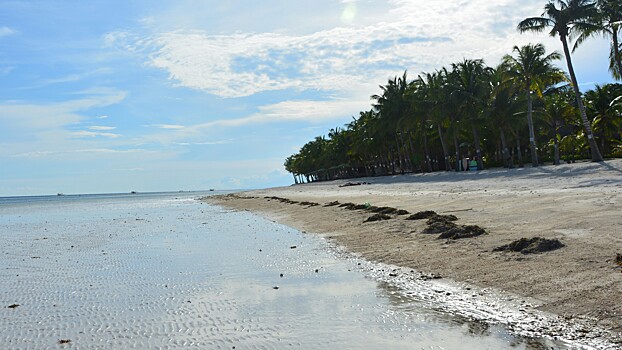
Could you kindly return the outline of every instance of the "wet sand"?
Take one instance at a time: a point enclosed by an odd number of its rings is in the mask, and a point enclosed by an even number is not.
[[[423,274],[507,292],[523,297],[535,298],[532,309],[556,314],[560,322],[572,324],[588,338],[595,329],[604,330],[604,336],[622,346],[622,269],[616,261],[616,254],[622,253],[622,160],[613,160],[602,163],[581,163],[518,169],[494,169],[477,172],[421,174],[344,180],[251,191],[216,198],[209,201],[232,208],[257,212],[273,220],[307,231],[323,235],[347,250],[368,260],[417,270]],[[373,222],[363,222],[372,215],[368,210],[350,210],[337,206],[324,206],[333,201],[392,207],[414,213],[427,210],[456,215],[459,225],[478,225],[488,232],[478,237],[454,240],[421,233],[426,227],[425,220],[404,220],[408,216],[389,215],[392,219]],[[523,254],[519,252],[500,252],[493,249],[520,239],[534,237],[559,240],[564,246],[557,250],[536,254]],[[276,197],[298,202],[294,203],[265,197]],[[362,184],[353,186],[343,186],[349,183]]]
[[[0,280],[0,349],[334,349],[502,349],[523,350],[576,348],[566,342],[543,338],[535,334],[524,337],[509,332],[503,324],[484,323],[436,307],[443,298],[458,298],[459,286],[448,285],[442,280],[422,281],[413,273],[351,257],[317,235],[304,234],[290,227],[266,220],[252,213],[235,211],[197,201],[189,194],[125,195],[46,198],[42,201],[27,200],[10,204],[0,201]],[[500,302],[485,292],[480,301],[487,301],[479,311]],[[516,318],[516,311],[505,314]]]

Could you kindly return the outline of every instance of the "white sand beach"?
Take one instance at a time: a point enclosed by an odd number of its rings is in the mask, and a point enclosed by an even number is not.
[[[306,231],[323,235],[349,250],[369,260],[405,267],[482,287],[490,287],[539,300],[538,309],[556,314],[568,320],[606,329],[612,339],[622,339],[622,268],[615,259],[622,251],[622,160],[611,160],[601,163],[590,162],[533,168],[497,169],[458,173],[448,172],[343,180],[243,192],[210,200],[228,207],[256,212],[272,219]],[[364,210],[350,210],[337,206],[323,206],[333,201],[394,207],[414,213],[426,210],[458,216],[458,224],[478,225],[486,230],[487,234],[472,238],[449,240],[422,233],[426,220],[411,221],[395,215],[390,220],[363,223],[371,214]],[[522,254],[518,252],[499,252],[492,250],[520,239],[535,237],[559,240],[565,247],[537,254]],[[268,198],[273,196],[300,202],[304,201],[321,204],[315,206],[295,204]],[[353,186],[343,186],[348,183],[361,184]]]

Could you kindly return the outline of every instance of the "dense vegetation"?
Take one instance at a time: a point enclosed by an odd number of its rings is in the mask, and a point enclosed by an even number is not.
[[[618,0],[555,0],[546,4],[542,16],[525,19],[518,24],[518,31],[545,31],[560,39],[568,69],[567,74],[553,64],[563,56],[557,52],[547,53],[542,44],[531,44],[515,48],[495,67],[488,67],[482,59],[466,59],[430,73],[423,73],[410,81],[406,71],[380,87],[380,93],[371,96],[373,103],[370,110],[360,112],[359,116],[342,128],[331,129],[327,136],[319,136],[302,147],[300,151],[286,159],[285,166],[298,182],[413,172],[428,172],[440,170],[460,170],[461,159],[468,157],[477,159],[479,169],[495,166],[515,167],[529,162],[534,166],[546,162],[557,164],[562,160],[569,162],[586,158],[600,162],[604,157],[622,157],[622,84],[597,85],[594,89],[583,93],[579,90],[571,60],[569,41],[574,38],[574,48],[594,35],[604,35],[611,39],[610,71],[615,79],[622,79],[620,32],[622,28],[622,3]]]

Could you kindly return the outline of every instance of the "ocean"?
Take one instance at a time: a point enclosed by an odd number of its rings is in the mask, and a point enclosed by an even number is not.
[[[0,198],[0,349],[378,349],[559,349],[565,346],[549,339],[516,336],[503,327],[452,314],[367,273],[360,260],[340,253],[338,248],[318,235],[303,233],[248,212],[237,212],[202,202],[197,199],[216,192],[169,193],[23,197]]]

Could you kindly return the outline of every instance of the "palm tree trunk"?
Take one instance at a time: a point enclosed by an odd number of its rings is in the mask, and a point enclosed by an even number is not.
[[[410,163],[410,158],[408,154],[408,148],[404,140],[404,137],[405,131],[401,131],[399,134],[399,138],[402,149],[402,154],[404,163],[406,170],[412,169],[412,165]]]
[[[440,124],[438,122],[437,127],[440,141],[441,141],[442,148],[444,157],[445,170],[447,171],[451,170],[449,161],[449,157],[447,149]]]
[[[480,141],[477,128],[475,124],[476,123],[472,123],[472,130],[474,139],[474,143],[476,150],[478,169],[479,170],[483,170],[483,166],[482,153],[480,143]]]
[[[428,144],[427,130],[424,127],[423,134],[424,149],[425,157],[425,161],[429,172],[433,172],[432,166],[430,160]]]
[[[509,168],[513,168],[513,163],[507,143],[506,136],[504,131],[503,128],[499,127],[500,137],[502,145],[502,153],[504,160],[505,165]]]
[[[593,162],[600,162],[604,160],[595,141],[594,138],[590,123],[587,118],[586,112],[582,100],[581,92],[580,92],[576,77],[572,63],[570,54],[567,42],[565,35],[560,35],[560,39],[562,42],[563,47],[569,72],[579,108],[582,120],[586,133],[587,138],[590,145],[591,156]]]
[[[412,160],[414,155],[415,155],[415,149],[413,145],[412,138],[413,140],[412,133],[413,132],[408,132],[408,137],[410,152],[409,160],[411,167],[411,171],[414,172],[416,171],[416,164],[413,164]]]
[[[527,91],[528,107],[528,114],[527,112],[529,130],[530,146],[531,150],[532,166],[535,167],[539,166],[535,137],[532,112],[533,114],[533,103],[532,92],[530,89]]]
[[[553,118],[552,122],[553,130],[554,151],[554,165],[559,165],[560,163],[559,139],[558,136],[558,123],[557,119]]]
[[[553,155],[555,159],[553,164],[555,165],[559,165],[559,140],[557,137],[557,129],[555,129],[555,138],[553,141]]]
[[[405,172],[404,171],[404,167],[402,154],[400,144],[398,137],[398,133],[396,131],[395,136],[395,137],[397,156],[397,160],[398,160],[397,164],[399,164],[399,168],[401,173]]]
[[[614,53],[614,63],[617,68],[619,79],[620,80],[622,80],[622,55],[620,52],[620,46],[619,41],[617,35],[617,31],[614,26],[614,30],[612,34],[612,42]]]
[[[457,137],[454,131],[453,136],[453,140],[455,149],[456,165],[456,171],[461,171],[461,165],[462,165],[460,157],[459,146]]]
[[[520,139],[518,136],[518,134],[516,134],[516,147],[519,167],[523,167],[524,165],[523,161],[521,148],[520,143]]]

